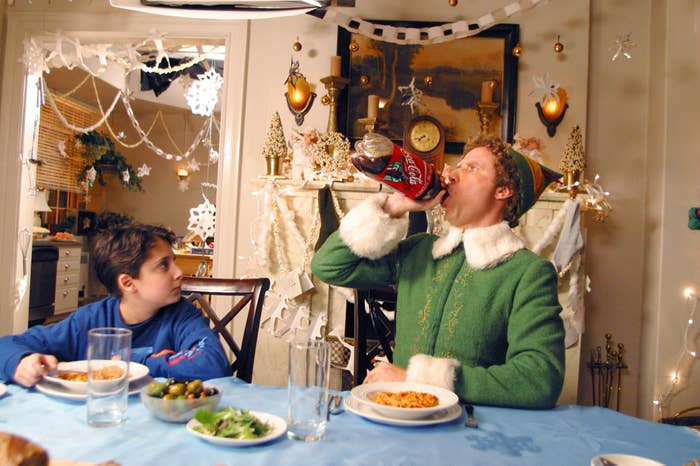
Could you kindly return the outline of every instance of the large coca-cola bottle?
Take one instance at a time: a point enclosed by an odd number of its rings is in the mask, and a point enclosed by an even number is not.
[[[356,153],[352,158],[353,165],[364,174],[399,191],[408,197],[415,200],[423,200],[430,199],[436,196],[442,188],[439,175],[431,165],[418,156],[402,149],[385,136],[375,133],[367,133],[355,146]]]

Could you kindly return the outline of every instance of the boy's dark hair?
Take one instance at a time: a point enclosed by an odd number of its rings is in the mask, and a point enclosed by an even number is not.
[[[130,224],[100,233],[93,249],[93,257],[95,269],[100,282],[104,285],[111,294],[121,295],[117,282],[119,274],[126,274],[137,279],[140,268],[146,259],[150,250],[156,243],[157,239],[161,239],[173,246],[176,237],[174,233],[168,229],[160,226],[143,224]]]
[[[466,155],[470,150],[479,147],[484,147],[491,151],[496,158],[495,168],[497,173],[496,182],[496,187],[509,187],[513,194],[506,202],[504,213],[504,220],[508,223],[510,227],[514,227],[518,225],[518,202],[520,191],[520,178],[517,164],[509,152],[509,147],[501,138],[494,136],[489,136],[479,135],[466,142],[463,153]]]

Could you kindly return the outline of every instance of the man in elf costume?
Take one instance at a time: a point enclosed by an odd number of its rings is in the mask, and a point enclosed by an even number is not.
[[[564,333],[557,293],[557,278],[553,265],[526,249],[524,242],[511,230],[521,215],[531,207],[548,184],[560,175],[509,148],[498,138],[482,136],[466,144],[464,156],[456,167],[442,173],[444,189],[435,199],[417,202],[397,193],[391,195],[379,194],[364,201],[344,217],[338,230],[332,234],[313,258],[312,270],[322,280],[335,285],[356,288],[374,288],[395,284],[397,291],[396,340],[393,364],[381,363],[368,373],[365,382],[404,381],[432,384],[454,390],[462,399],[472,403],[539,409],[553,407],[561,391],[564,374]],[[408,225],[408,212],[426,210],[442,203],[449,226],[441,238],[424,232],[404,239]]]

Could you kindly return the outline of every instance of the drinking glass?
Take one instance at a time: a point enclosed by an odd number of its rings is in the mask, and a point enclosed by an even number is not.
[[[325,434],[327,423],[329,395],[330,369],[330,346],[329,342],[312,340],[313,341],[294,341],[289,343],[288,390],[288,438],[310,442],[322,439]]]
[[[131,353],[131,342],[132,334],[131,330],[120,328],[95,328],[88,331],[88,342],[87,353],[88,367],[87,420],[88,424],[95,427],[104,427],[117,426],[123,424],[127,416],[129,377],[129,364]]]

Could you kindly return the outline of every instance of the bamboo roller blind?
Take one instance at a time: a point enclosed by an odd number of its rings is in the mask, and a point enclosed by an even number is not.
[[[38,159],[42,161],[41,165],[37,167],[37,178],[36,183],[38,187],[49,189],[55,189],[72,192],[81,192],[76,179],[85,163],[80,154],[80,150],[75,148],[75,132],[65,127],[54,113],[49,104],[45,103],[41,108],[37,150]],[[86,127],[93,125],[102,116],[97,112],[89,107],[68,98],[59,96],[52,90],[58,108],[67,120],[75,126]],[[61,141],[65,142],[66,158],[59,153],[58,145]]]

